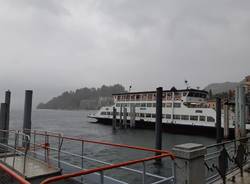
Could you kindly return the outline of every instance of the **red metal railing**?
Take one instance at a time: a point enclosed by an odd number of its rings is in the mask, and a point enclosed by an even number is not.
[[[169,153],[170,154],[163,154],[156,156],[144,158],[145,159],[133,160],[129,161],[120,163],[107,166],[105,166],[97,168],[86,170],[81,170],[81,171],[68,174],[66,174],[59,176],[52,177],[45,180],[40,184],[47,184],[63,180],[71,178],[80,176],[97,172],[103,172],[103,171],[112,169],[117,168],[134,164],[139,163],[141,163],[147,161],[159,159],[165,157],[169,157],[174,158],[174,156],[173,155]]]
[[[80,170],[80,171],[53,177],[47,179],[42,182],[41,184],[47,184],[71,178],[85,175],[98,172],[102,173],[103,171],[122,167],[130,165],[139,163],[143,163],[147,161],[160,159],[166,157],[170,157],[174,161],[175,157],[171,152],[162,150],[158,150],[154,149],[141,147],[137,146],[132,146],[128,145],[111,143],[102,141],[96,141],[78,138],[64,136],[60,135],[62,139],[67,140],[83,142],[109,146],[116,147],[131,149],[136,150],[151,152],[156,153],[156,156],[153,156],[135,160],[131,160],[124,162],[108,165],[92,169],[84,170]],[[59,135],[54,134],[50,134],[42,132],[35,131],[31,131],[31,134],[54,137],[59,137]]]
[[[128,145],[111,143],[107,142],[89,140],[80,138],[70,137],[64,136],[61,134],[50,132],[35,130],[29,130],[32,138],[33,135],[33,143],[30,142],[30,148],[29,150],[32,154],[36,149],[40,149],[42,148],[48,150],[47,153],[45,150],[45,159],[49,164],[49,159],[50,155],[49,150],[54,150],[58,151],[58,158],[57,160],[60,166],[60,155],[62,151],[61,146],[64,140],[72,141],[81,142],[83,146],[83,143],[89,143],[102,145],[114,147],[123,148],[142,151],[152,152],[155,155],[147,157],[140,159],[131,160],[123,162],[113,164],[109,163],[103,163],[107,165],[103,166],[84,170],[82,169],[78,171],[57,176],[45,179],[41,184],[47,184],[63,180],[81,176],[93,173],[100,173],[101,179],[101,183],[103,183],[104,171],[117,168],[120,168],[134,170],[132,169],[124,167],[134,164],[142,163],[144,168],[141,174],[143,174],[142,180],[145,184],[145,176],[148,174],[150,177],[150,173],[146,173],[145,163],[148,161],[156,160],[168,157],[172,159],[172,164],[175,157],[171,152],[167,151],[153,149],[136,146],[132,146]],[[9,175],[17,180],[20,184],[30,184],[30,183],[10,169],[4,165],[0,164],[0,168]],[[55,150],[55,147],[51,147],[49,137],[58,138],[58,144],[59,148]],[[43,145],[40,141],[39,144],[35,141],[37,135],[39,135],[46,139],[39,139],[45,141]],[[172,178],[174,182],[175,177],[174,175],[169,178]],[[84,158],[83,154],[82,154],[80,158]],[[163,180],[168,178],[164,178]],[[68,152],[63,152],[66,153]]]
[[[4,171],[4,172],[14,179],[16,181],[21,184],[30,184],[30,182],[29,182],[22,177],[17,174],[17,173],[10,169],[6,166],[1,163],[0,164],[0,170]]]

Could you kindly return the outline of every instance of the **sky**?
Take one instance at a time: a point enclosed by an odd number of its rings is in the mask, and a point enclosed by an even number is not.
[[[0,0],[0,101],[4,99],[4,91],[9,89],[12,93],[12,105],[17,106],[23,106],[25,89],[34,89],[34,105],[41,101],[45,102],[66,90],[73,90],[83,87],[99,87],[104,84],[109,85],[119,83],[127,87],[132,85],[132,91],[151,90],[161,86],[166,90],[174,86],[181,88],[185,87],[184,81],[188,80],[191,87],[199,87],[203,88],[210,83],[241,80],[250,73],[250,0],[244,0],[239,1],[231,0],[107,0]]]

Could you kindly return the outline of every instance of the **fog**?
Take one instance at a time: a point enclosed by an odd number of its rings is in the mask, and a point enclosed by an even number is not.
[[[205,1],[195,0],[159,0],[155,1],[149,0],[73,0],[0,0],[0,96],[3,100],[5,90],[10,89],[13,97],[12,101],[14,107],[22,107],[24,99],[24,89],[34,89],[34,106],[40,101],[44,102],[66,90],[72,90],[83,87],[98,87],[104,84],[108,85],[119,83],[127,87],[131,84],[134,91],[152,89],[161,86],[167,89],[173,86],[180,88],[185,87],[184,80],[188,80],[192,87],[204,87],[212,82],[241,81],[244,76],[249,74],[250,62],[250,1],[220,0]]]

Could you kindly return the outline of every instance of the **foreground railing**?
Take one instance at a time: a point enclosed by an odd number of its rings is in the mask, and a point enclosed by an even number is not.
[[[1,174],[0,183],[2,184],[12,183],[27,184],[31,184],[21,176],[19,175],[15,172],[6,166],[4,164],[0,163],[0,171],[4,174]]]
[[[250,156],[249,141],[250,137],[246,137],[238,140],[234,140],[221,143],[212,145],[207,147],[207,153],[205,156],[205,163],[204,163],[207,170],[207,176],[206,180],[208,184],[212,183],[220,179],[222,179],[223,183],[226,183],[226,179],[230,177],[233,181],[235,177],[235,175],[240,173],[243,178],[243,174],[244,166],[245,166],[249,163],[250,159],[249,154]]]
[[[25,161],[27,157],[29,157],[41,160],[49,165],[55,165],[63,171],[61,176],[49,178],[41,183],[46,184],[67,179],[73,179],[82,183],[86,181],[94,181],[94,183],[117,183],[122,184],[131,183],[150,183],[154,184],[167,183],[175,183],[175,176],[174,157],[172,153],[167,151],[163,151],[141,147],[110,143],[101,141],[94,141],[80,138],[63,136],[62,134],[54,132],[35,130],[26,130],[23,132],[30,134],[30,137],[20,131],[9,130],[8,135],[8,144],[4,144],[0,143],[0,147],[5,150],[7,149],[2,156],[2,162],[5,162],[10,153],[14,156],[12,169],[14,169],[16,155],[20,155],[24,156],[24,166],[21,175],[25,176]],[[136,155],[142,152],[143,154],[142,158],[137,158],[129,159],[125,162],[122,156],[114,163],[111,153],[106,156],[110,157],[103,161],[104,158],[99,159],[100,155],[96,155],[93,150],[98,153],[104,150],[116,154],[120,154],[111,149],[124,149],[132,151],[137,151]],[[152,173],[152,167],[158,167],[152,163],[161,158],[163,164],[168,165],[169,171],[168,175],[163,176],[158,174]],[[135,178],[125,182],[126,179],[133,177],[132,174],[136,175]],[[127,176],[122,178],[119,177],[120,174]],[[165,162],[164,158],[170,158]],[[125,170],[127,174],[123,174]],[[100,145],[103,148],[99,149]],[[154,154],[151,157],[150,154]],[[148,169],[149,166],[151,170]]]

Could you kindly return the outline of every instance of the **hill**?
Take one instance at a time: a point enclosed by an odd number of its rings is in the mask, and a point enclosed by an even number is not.
[[[210,84],[203,89],[207,91],[213,90],[212,91],[213,94],[217,94],[227,92],[230,90],[234,90],[239,83],[235,82],[225,82],[223,83],[214,83]]]
[[[75,90],[76,91],[67,91],[58,96],[53,98],[46,103],[41,103],[36,107],[39,109],[64,109],[68,110],[89,109],[97,109],[105,105],[110,105],[113,103],[112,96],[113,93],[117,93],[126,92],[124,87],[120,84],[116,84],[112,86],[108,86],[104,85],[102,87],[98,88],[87,88],[87,87]]]

